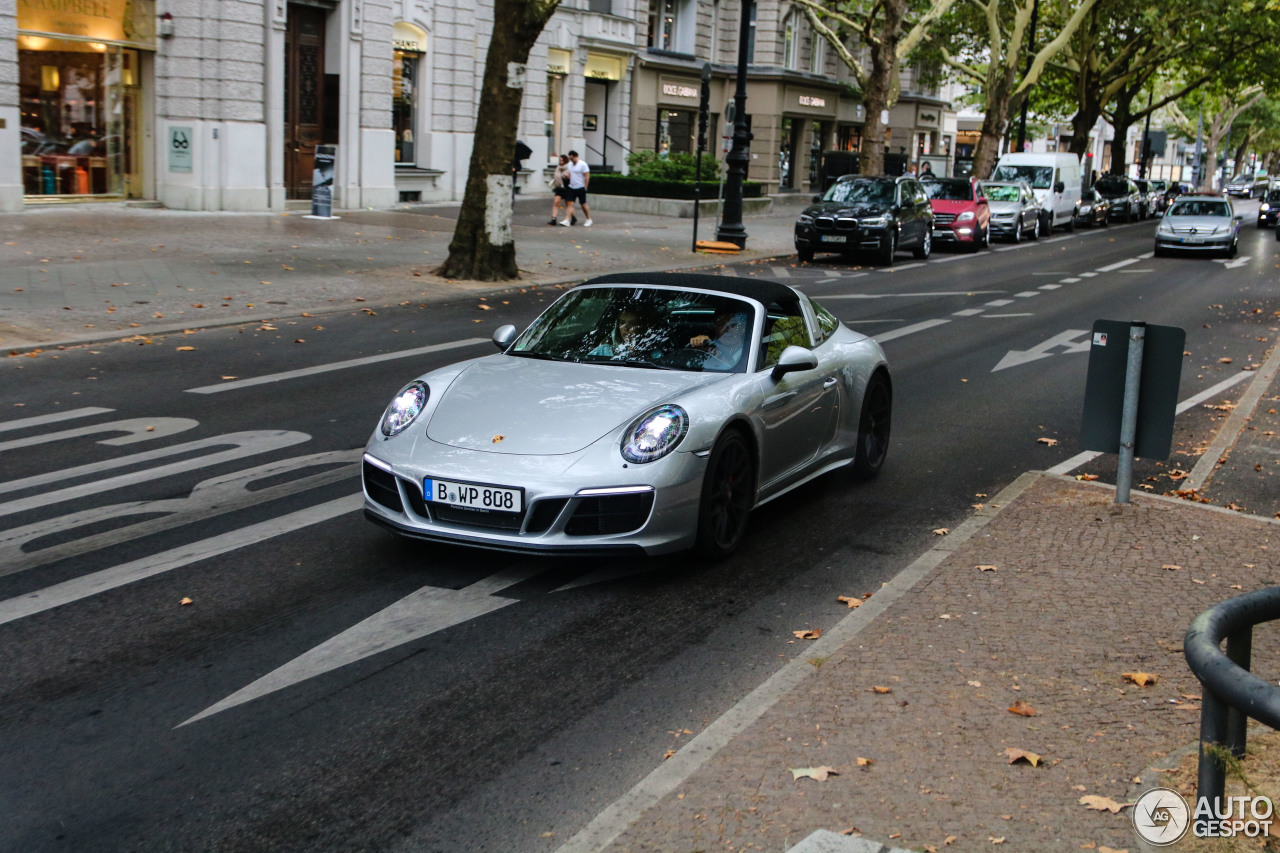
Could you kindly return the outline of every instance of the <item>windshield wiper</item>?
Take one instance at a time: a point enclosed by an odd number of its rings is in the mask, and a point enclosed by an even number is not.
[[[676,370],[677,368],[671,366],[659,364],[648,360],[632,359],[590,358],[581,360],[585,363],[638,368],[649,368],[665,370]]]
[[[560,361],[565,360],[556,356],[534,351],[524,351],[514,352],[509,350],[504,353],[516,357],[521,357],[534,359]]]

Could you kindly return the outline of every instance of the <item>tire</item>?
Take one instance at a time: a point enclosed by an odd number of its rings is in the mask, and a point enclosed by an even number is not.
[[[803,248],[797,246],[796,249],[799,262],[807,263],[812,262],[814,258],[814,250],[810,247]]]
[[[1154,249],[1154,257],[1164,257],[1168,255],[1168,253],[1166,249],[1158,245]]]
[[[1224,251],[1224,257],[1231,259],[1235,258],[1238,252],[1238,243],[1234,242]]]
[[[926,230],[920,246],[913,250],[913,258],[920,260],[925,260],[931,255],[932,239],[930,230]]]
[[[1031,240],[1038,241],[1040,237],[1042,225],[1042,218],[1037,215],[1031,235]]]
[[[1108,211],[1107,216],[1103,217],[1101,223],[1102,227],[1109,227],[1111,220],[1110,212]]]
[[[892,391],[889,381],[883,373],[878,372],[872,376],[864,393],[858,428],[857,443],[853,465],[854,476],[860,479],[868,479],[877,475],[883,466],[887,453],[891,429],[892,411]]]
[[[886,233],[886,236],[879,250],[877,250],[877,258],[884,266],[892,266],[897,247],[897,236],[896,231],[891,230]]]
[[[749,445],[740,432],[731,428],[722,435],[711,451],[703,481],[698,513],[696,551],[705,559],[718,560],[726,558],[739,546],[747,530],[749,514],[754,504],[755,478],[755,465]]]
[[[1013,232],[1013,241],[1016,245],[1022,243],[1024,238],[1024,225],[1020,216],[1015,222]]]
[[[1065,228],[1066,232],[1070,234],[1074,233],[1076,229],[1076,224],[1079,213],[1078,210],[1074,210]]]

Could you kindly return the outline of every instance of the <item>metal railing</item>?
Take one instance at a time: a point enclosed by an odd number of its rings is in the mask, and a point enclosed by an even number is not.
[[[1280,731],[1280,687],[1264,680],[1250,672],[1253,627],[1280,618],[1280,587],[1271,587],[1231,598],[1211,607],[1193,620],[1184,637],[1184,654],[1190,668],[1202,684],[1203,689],[1197,785],[1197,803],[1207,798],[1215,808],[1221,807],[1225,788],[1226,766],[1221,757],[1207,747],[1226,747],[1238,759],[1245,755],[1247,722],[1251,718]],[[1225,651],[1220,647],[1226,639]]]

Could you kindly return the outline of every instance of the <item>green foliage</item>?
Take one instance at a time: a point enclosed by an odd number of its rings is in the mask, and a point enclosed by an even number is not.
[[[589,192],[595,194],[674,199],[693,199],[695,187],[694,180],[680,181],[672,181],[637,178],[634,174],[627,176],[603,174],[592,178]],[[701,198],[705,200],[714,200],[717,195],[718,176],[710,180],[704,180],[701,187]],[[758,198],[762,196],[762,184],[752,181],[745,181],[743,187],[743,198]]]
[[[667,181],[694,181],[697,176],[696,168],[697,164],[695,155],[686,153],[669,153],[664,156],[654,151],[632,151],[627,157],[630,177],[642,180]],[[704,154],[701,166],[701,180],[706,181],[719,181],[719,166],[714,156]]]

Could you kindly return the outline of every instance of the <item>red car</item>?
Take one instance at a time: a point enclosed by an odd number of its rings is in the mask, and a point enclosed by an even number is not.
[[[978,181],[965,178],[940,178],[925,181],[923,185],[929,197],[934,216],[932,237],[935,245],[955,244],[974,252],[990,244],[990,213],[987,199],[983,197]]]

